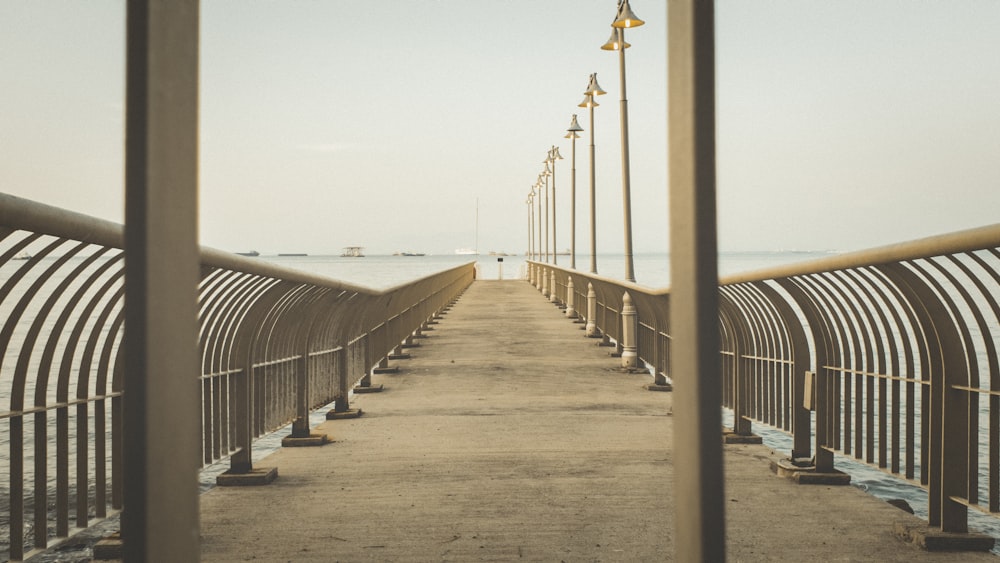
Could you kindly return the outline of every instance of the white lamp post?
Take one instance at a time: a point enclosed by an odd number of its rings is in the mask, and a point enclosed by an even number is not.
[[[590,122],[590,145],[589,149],[590,157],[590,245],[591,249],[590,266],[590,273],[597,274],[596,255],[596,201],[595,178],[595,155],[594,132],[594,107],[598,106],[594,96],[606,94],[598,85],[595,72],[590,77],[583,101],[578,106],[589,108]]]
[[[634,15],[627,0],[621,0],[616,18],[612,24],[612,33],[610,38],[601,48],[605,50],[615,50],[619,51],[620,83],[621,94],[620,105],[620,113],[622,156],[622,179],[624,227],[625,280],[635,282],[632,241],[630,189],[630,168],[627,101],[626,91],[625,50],[630,46],[625,40],[624,29],[643,25],[645,22]]]
[[[556,187],[555,162],[564,158],[559,153],[558,147],[554,146],[548,151],[547,162],[551,164],[552,187],[551,185],[552,198],[551,221],[552,227],[552,242],[553,264],[557,264],[558,249],[556,233]]]
[[[575,257],[576,253],[575,238],[576,229],[575,225],[576,189],[575,141],[579,137],[578,132],[584,130],[579,125],[577,121],[577,116],[573,114],[570,126],[567,130],[568,132],[565,138],[571,139],[571,210],[570,219],[571,223],[570,254],[571,260],[570,267],[576,269]]]

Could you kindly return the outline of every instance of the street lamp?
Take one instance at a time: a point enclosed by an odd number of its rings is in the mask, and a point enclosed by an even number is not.
[[[533,190],[528,194],[526,202],[528,206],[528,251],[527,255],[529,260],[534,260],[534,239],[533,216],[533,209],[534,191]]]
[[[550,212],[549,199],[549,183],[548,179],[551,174],[547,157],[543,162],[544,168],[540,176],[540,182],[544,190],[545,198],[545,261],[550,263],[550,223],[549,216]]]
[[[551,189],[552,193],[552,208],[551,212],[552,228],[552,238],[553,264],[557,264],[558,249],[556,233],[556,183],[555,166],[556,160],[564,159],[559,152],[558,147],[553,145],[548,154],[547,159],[547,163],[551,163],[551,167],[552,185]]]
[[[567,130],[568,132],[564,137],[571,139],[572,148],[571,153],[571,224],[570,255],[571,259],[570,268],[576,269],[575,256],[576,252],[575,241],[575,231],[576,233],[575,220],[576,192],[575,187],[576,183],[575,146],[576,139],[579,138],[578,132],[584,130],[578,125],[576,113],[572,117],[570,126]]]
[[[590,144],[589,148],[590,162],[590,246],[591,250],[590,263],[590,273],[597,274],[596,257],[596,201],[595,178],[595,155],[594,132],[594,107],[598,107],[595,96],[606,94],[598,85],[595,72],[590,77],[583,101],[578,106],[589,108],[590,124]]]
[[[541,175],[538,176],[534,188],[537,204],[537,208],[535,217],[538,224],[536,231],[536,242],[538,249],[536,259],[537,261],[541,261],[543,256],[542,241],[542,208],[541,210],[542,194]]]
[[[619,51],[620,83],[621,94],[620,105],[620,113],[622,153],[622,186],[623,196],[625,252],[625,280],[635,282],[633,262],[631,218],[630,187],[630,168],[627,99],[626,94],[625,50],[630,46],[625,40],[624,29],[643,25],[645,22],[634,15],[627,0],[620,0],[616,17],[612,25],[612,33],[610,38],[601,48],[605,50],[615,50]]]

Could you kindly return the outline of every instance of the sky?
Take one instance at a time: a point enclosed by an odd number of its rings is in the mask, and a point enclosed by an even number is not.
[[[589,117],[580,104],[589,74],[595,72],[604,91],[594,121],[598,252],[621,253],[623,246],[618,54],[599,49],[609,36],[617,0],[201,0],[199,161],[200,239],[203,245],[231,251],[338,253],[343,246],[363,246],[370,255],[405,251],[443,254],[478,244],[480,251],[525,252],[528,236],[527,196],[554,144],[565,158],[556,165],[557,246],[569,247],[571,143],[563,137],[575,112],[584,131],[576,144],[578,257],[589,252]],[[721,250],[857,250],[995,223],[1000,202],[1000,6],[997,0],[716,0],[717,148],[719,245]],[[123,0],[0,0],[0,191],[117,222],[123,221],[125,9]],[[626,57],[634,250],[637,255],[668,249],[666,2],[631,0],[632,9],[647,25],[628,31]]]

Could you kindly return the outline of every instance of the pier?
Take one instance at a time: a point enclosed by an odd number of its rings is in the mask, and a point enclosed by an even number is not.
[[[2,542],[6,558],[19,562],[60,549],[96,527],[119,528],[95,547],[95,558],[133,562],[397,560],[680,561],[840,560],[916,561],[992,559],[993,537],[977,529],[972,513],[996,526],[1000,505],[1000,223],[720,279],[716,217],[715,2],[676,0],[667,5],[668,164],[670,288],[635,284],[632,264],[623,28],[642,24],[622,1],[614,23],[619,52],[625,281],[597,275],[593,106],[601,90],[593,73],[584,104],[590,111],[591,269],[575,268],[575,241],[568,267],[556,258],[556,146],[528,199],[528,258],[524,280],[479,281],[472,261],[380,290],[204,246],[199,239],[199,137],[199,1],[129,1],[125,15],[124,225],[0,192],[0,415],[4,448]],[[916,517],[850,486],[845,457],[919,491],[927,506]],[[760,427],[787,434],[790,448],[763,445]],[[260,439],[282,432],[281,450],[259,459]],[[198,472],[221,465],[215,488],[202,495]]]
[[[647,392],[645,375],[623,372],[609,352],[525,282],[476,281],[469,288],[407,359],[393,363],[400,371],[373,378],[385,391],[359,396],[353,403],[365,412],[359,419],[327,421],[313,430],[328,434],[334,442],[321,448],[285,448],[259,464],[277,467],[280,477],[269,487],[218,487],[201,496],[202,556],[205,561],[595,561],[672,561],[675,511],[673,393]],[[927,552],[894,538],[894,522],[920,527],[922,520],[852,487],[802,486],[771,472],[770,464],[783,456],[763,445],[733,444],[724,446],[727,525],[715,534],[733,561],[845,560],[850,561],[954,561],[955,554]],[[989,553],[965,553],[963,561],[995,561]]]

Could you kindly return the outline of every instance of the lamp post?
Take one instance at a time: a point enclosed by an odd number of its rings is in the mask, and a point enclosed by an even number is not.
[[[555,172],[556,168],[555,164],[557,160],[563,159],[559,152],[558,147],[554,146],[548,151],[547,162],[551,164],[552,187],[551,185],[552,198],[551,221],[552,229],[552,242],[553,264],[557,264],[558,248],[557,242],[556,217],[556,177]]]
[[[598,106],[595,96],[606,94],[598,85],[595,72],[590,77],[583,102],[578,107],[589,107],[590,123],[590,144],[589,148],[590,160],[590,247],[591,251],[590,262],[590,273],[597,274],[596,255],[596,201],[595,178],[595,155],[594,132],[594,107]]]
[[[578,132],[584,130],[578,125],[576,113],[572,117],[570,126],[567,130],[568,132],[565,138],[571,139],[571,211],[570,218],[571,224],[570,247],[570,268],[576,269],[575,257],[576,253],[575,238],[576,229],[575,224],[576,188],[575,141],[579,137]]]
[[[541,177],[540,175],[534,186],[533,191],[536,197],[537,205],[536,215],[535,216],[537,221],[536,238],[536,244],[538,249],[536,255],[536,260],[541,262],[542,256],[542,222],[541,203],[542,199],[541,188]]]
[[[550,232],[549,211],[549,184],[548,179],[551,174],[548,164],[548,159],[546,158],[543,162],[545,166],[544,170],[540,175],[540,183],[544,182],[543,186],[545,197],[545,261],[550,263],[550,240],[549,236]]]
[[[610,38],[601,48],[605,50],[615,50],[619,51],[620,85],[621,94],[620,105],[620,118],[622,154],[622,182],[624,226],[625,280],[635,282],[632,243],[631,212],[630,193],[630,167],[627,100],[626,90],[625,51],[630,45],[625,41],[624,28],[643,26],[645,22],[634,15],[627,0],[620,0],[616,17],[612,25],[612,33]]]
[[[549,263],[549,177],[552,173],[549,169],[549,162],[547,158],[541,162],[545,163],[545,168],[538,176],[538,187],[542,190],[545,195],[545,261]]]
[[[533,217],[533,204],[534,194],[533,190],[527,195],[528,217],[528,253],[527,253],[529,260],[534,260],[534,240]]]

